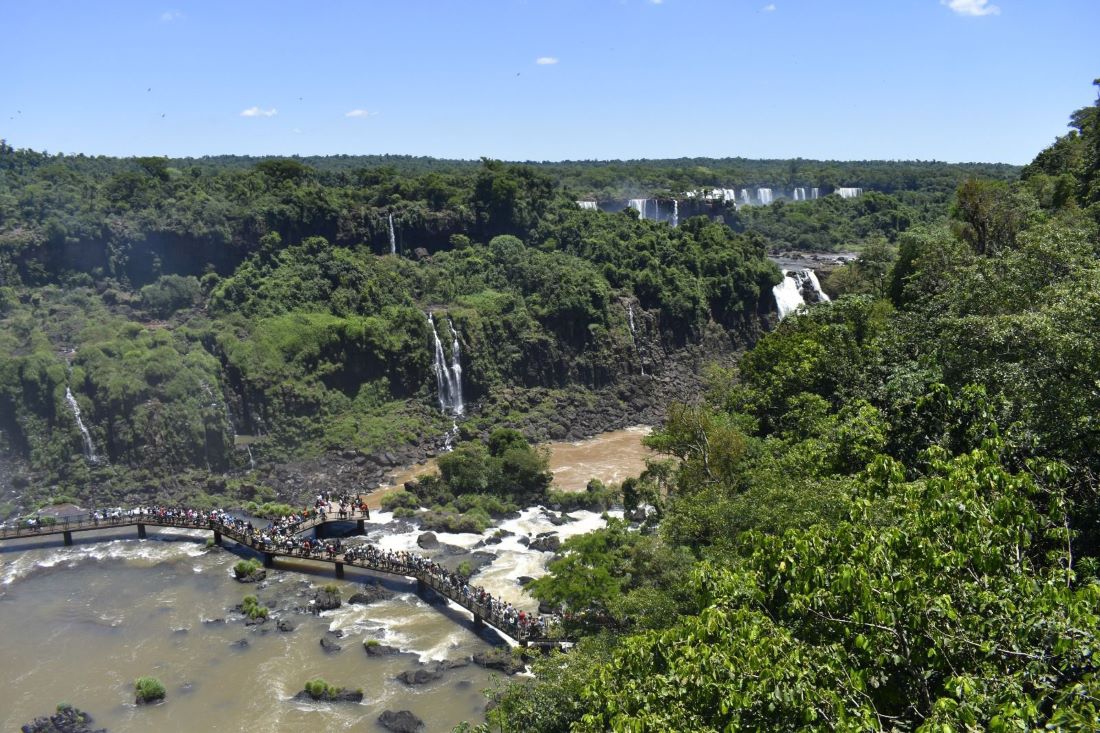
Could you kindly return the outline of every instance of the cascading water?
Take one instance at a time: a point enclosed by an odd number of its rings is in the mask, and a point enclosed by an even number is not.
[[[639,212],[639,218],[644,220],[646,217],[647,199],[630,199],[628,203],[629,207],[634,209]]]
[[[793,197],[794,201],[806,201],[806,189],[801,187],[794,188]]]
[[[808,268],[797,270],[783,270],[784,277],[781,283],[773,287],[773,292],[776,302],[780,320],[806,304],[831,301],[829,296],[821,290],[820,284],[813,270]]]
[[[861,196],[863,192],[863,188],[853,187],[839,187],[835,192],[842,198],[848,199],[849,198],[855,198]]]
[[[811,189],[811,200],[815,200],[819,198],[819,188],[815,187],[814,187],[812,188]]]
[[[393,217],[392,212],[388,216],[388,224],[390,248],[390,254],[396,254],[396,241]]]
[[[749,194],[748,189],[742,188],[741,193],[742,205],[751,205],[752,201]]]
[[[580,209],[585,210],[598,210],[597,202],[593,201],[577,201],[576,203]]]
[[[448,321],[453,335],[452,350],[452,363],[448,366],[442,342],[437,330],[433,315],[429,311],[428,316],[428,322],[431,328],[434,341],[434,368],[437,384],[439,402],[441,411],[457,416],[463,415],[464,410],[462,388],[459,337],[452,324]]]
[[[256,465],[250,445],[246,445],[246,450],[249,458],[250,466],[250,470],[255,471]]]
[[[772,189],[768,188],[757,188],[757,199],[761,205],[768,205],[772,203],[773,197]]]
[[[65,399],[69,405],[82,437],[83,449],[84,456],[87,461],[94,464],[98,462],[93,443],[90,433],[86,427],[82,420],[80,408],[70,388],[66,387]]]
[[[678,213],[678,200],[673,199],[673,212],[671,222],[671,226],[674,228],[678,227],[679,214]]]

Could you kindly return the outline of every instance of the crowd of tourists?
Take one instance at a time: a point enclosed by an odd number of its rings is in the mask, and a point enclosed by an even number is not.
[[[452,572],[430,559],[407,551],[385,550],[369,544],[346,545],[339,539],[319,539],[302,534],[304,524],[316,520],[369,518],[369,511],[363,498],[346,494],[319,494],[312,505],[260,526],[247,517],[239,517],[222,510],[204,510],[156,505],[124,509],[118,508],[93,510],[87,517],[95,525],[146,520],[151,523],[214,529],[221,532],[260,552],[333,560],[424,580],[432,587],[472,610],[484,619],[518,639],[547,638],[560,622],[558,617],[530,613],[517,609],[510,603],[494,597],[482,587],[471,585],[467,577]]]

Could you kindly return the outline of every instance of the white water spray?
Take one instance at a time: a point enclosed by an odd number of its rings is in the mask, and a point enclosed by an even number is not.
[[[460,344],[458,335],[452,323],[448,320],[448,324],[452,332],[452,360],[450,366],[447,363],[442,341],[439,336],[432,313],[428,312],[428,322],[431,328],[434,341],[434,368],[437,384],[438,397],[441,411],[457,416],[464,414],[464,405],[462,391],[462,373],[460,359]]]
[[[388,216],[388,225],[390,248],[390,254],[396,254],[396,241],[393,217],[391,212]]]
[[[762,205],[768,205],[772,203],[773,199],[773,193],[771,188],[757,188],[757,198],[761,206]]]
[[[577,201],[576,203],[580,209],[585,210],[598,210],[597,202],[593,201]]]
[[[776,302],[780,320],[809,303],[828,302],[830,297],[821,290],[820,284],[813,270],[809,269],[783,270],[784,277],[781,283],[773,287],[773,292]]]
[[[70,388],[67,385],[66,389],[65,398],[71,410],[82,437],[83,449],[84,456],[87,461],[94,464],[98,462],[93,443],[90,433],[82,420],[80,408]]]
[[[835,191],[840,197],[845,199],[854,198],[861,196],[863,192],[863,188],[853,187],[840,187]]]
[[[748,189],[744,188],[741,191],[742,205],[751,205],[752,201],[750,197]]]
[[[671,222],[671,226],[674,228],[678,227],[679,220],[678,207],[678,200],[673,199],[673,212]]]

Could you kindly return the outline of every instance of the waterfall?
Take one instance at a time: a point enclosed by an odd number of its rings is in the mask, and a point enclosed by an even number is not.
[[[654,221],[660,221],[659,201],[658,199],[654,199],[655,209],[654,217]]]
[[[814,187],[812,188],[811,189],[811,200],[815,200],[819,198],[819,188],[815,187]]]
[[[862,188],[839,187],[835,192],[842,198],[848,199],[849,198],[855,198],[861,196],[863,192]]]
[[[442,342],[437,330],[432,313],[428,312],[428,322],[431,328],[434,341],[434,368],[437,385],[438,397],[441,411],[455,415],[462,415],[464,411],[462,389],[459,336],[449,320],[448,324],[451,329],[453,337],[452,346],[452,363],[448,366]]]
[[[70,407],[82,437],[83,449],[84,456],[87,461],[94,464],[98,462],[91,436],[88,430],[82,420],[80,408],[70,388],[67,385],[66,389],[65,398]]]
[[[806,188],[798,187],[794,189],[793,199],[796,201],[805,201],[807,197],[806,196]]]
[[[678,227],[679,220],[678,207],[678,200],[673,199],[673,212],[671,222],[671,226],[674,228]]]
[[[593,201],[577,201],[576,203],[580,209],[585,210],[598,210],[597,202]]]
[[[816,275],[812,269],[802,269],[798,270],[783,270],[784,278],[781,283],[773,287],[773,294],[775,298],[780,320],[801,307],[811,303],[826,302],[830,300],[829,296],[822,291]]]
[[[768,188],[757,188],[757,198],[761,205],[768,205],[772,203],[773,198],[772,189]]]
[[[253,471],[255,470],[256,466],[252,451],[250,445],[246,445],[246,450],[249,458],[250,464],[250,470]]]
[[[209,405],[211,408],[218,409],[224,413],[228,430],[232,439],[235,439],[236,435],[235,427],[232,418],[227,402],[219,402],[208,383],[202,380],[200,384],[204,391],[211,401]]]
[[[390,254],[396,254],[396,241],[393,217],[391,212],[388,216],[388,224],[390,248]]]
[[[647,199],[630,199],[628,203],[629,207],[639,211],[639,218],[643,220],[646,219],[646,209]]]
[[[745,205],[750,205],[752,202],[749,194],[748,189],[742,187],[741,192],[742,203]]]

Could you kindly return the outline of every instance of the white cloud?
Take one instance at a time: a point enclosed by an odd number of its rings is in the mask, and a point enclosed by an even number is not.
[[[655,5],[659,5],[663,4],[664,0],[650,0],[650,3]]]
[[[772,12],[776,11],[777,7],[774,3],[770,3],[761,8],[762,12]]]
[[[558,59],[554,57],[545,56],[537,58],[535,63],[539,65],[554,65],[558,63]]]
[[[988,0],[940,0],[941,4],[948,7],[958,15],[975,16],[997,15],[1001,12],[999,6],[990,4]]]
[[[181,19],[185,16],[180,10],[167,10],[161,13],[160,18],[161,22],[167,23]]]
[[[363,109],[354,109],[345,113],[344,117],[354,118],[363,117],[367,117],[371,115],[370,111]]]
[[[263,109],[257,106],[254,106],[244,110],[239,115],[243,117],[274,117],[277,113],[277,108]]]

